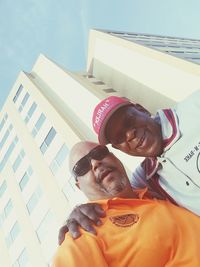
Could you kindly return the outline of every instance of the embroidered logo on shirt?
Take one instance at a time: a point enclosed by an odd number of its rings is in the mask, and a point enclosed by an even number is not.
[[[135,214],[124,214],[126,215],[115,216],[109,217],[110,221],[114,224],[119,227],[129,227],[136,223],[139,219],[139,215]]]

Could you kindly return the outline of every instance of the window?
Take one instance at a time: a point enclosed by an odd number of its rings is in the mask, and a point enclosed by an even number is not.
[[[103,89],[103,91],[105,91],[107,93],[113,93],[117,91],[111,88],[107,88],[109,89]]]
[[[24,188],[29,180],[29,177],[27,173],[25,171],[25,173],[20,181],[19,185],[21,190],[22,192]]]
[[[18,137],[16,136],[13,141],[10,145],[3,158],[1,162],[0,163],[0,170],[1,172],[7,162],[7,160],[8,160],[18,141]]]
[[[18,258],[12,266],[13,267],[24,267],[28,266],[28,254],[26,249],[24,248]]]
[[[72,175],[70,178],[64,186],[62,190],[63,193],[67,200],[71,202],[72,200],[72,196],[74,196],[74,195],[76,188],[75,190],[76,185],[75,187],[74,177]]]
[[[83,75],[83,77],[88,78],[93,78],[95,77],[91,74],[85,74],[87,75]]]
[[[6,141],[10,133],[13,128],[12,124],[10,124],[8,129],[5,133],[0,143],[0,150],[2,148]]]
[[[32,130],[32,136],[35,137],[42,126],[46,118],[44,114],[42,112],[34,127]]]
[[[34,102],[31,106],[29,110],[25,119],[25,123],[29,123],[28,122],[32,116],[35,111],[37,107],[37,104]]]
[[[7,188],[7,184],[5,180],[4,180],[0,187],[0,197],[2,197]]]
[[[22,178],[19,183],[19,184],[21,191],[23,191],[28,182],[31,175],[32,175],[33,171],[31,166],[29,166],[29,167],[25,173],[24,174]]]
[[[8,117],[7,112],[4,116],[4,117],[1,122],[0,125],[0,132],[2,130],[5,123]]]
[[[0,227],[1,227],[5,220],[9,215],[13,207],[11,199],[10,198],[3,210],[1,214],[0,215]]]
[[[26,93],[24,97],[18,110],[19,110],[20,113],[23,109],[28,100],[29,96],[30,96],[29,93]]]
[[[13,99],[14,104],[17,100],[22,91],[23,87],[21,84],[17,91]]]
[[[68,150],[69,151],[66,145],[64,144],[63,144],[59,151],[57,153],[55,157],[51,163],[50,166],[50,168],[53,174],[55,175],[60,167],[61,167],[68,154]]]
[[[45,138],[43,143],[41,144],[40,149],[43,154],[45,153],[47,149],[50,145],[56,134],[56,132],[54,128],[52,127]]]
[[[20,228],[18,222],[15,222],[15,223],[12,228],[10,232],[10,234],[12,241],[14,241],[18,235],[20,231]]]
[[[54,217],[53,218],[53,214],[51,210],[49,210],[45,215],[38,228],[36,232],[39,240],[41,243],[46,239],[49,233],[49,229]]]
[[[25,153],[23,149],[20,151],[20,153],[17,157],[15,161],[12,166],[14,172],[16,172],[22,161],[25,156]]]
[[[93,84],[98,85],[104,85],[104,82],[100,81],[94,81]]]
[[[16,220],[15,224],[14,224],[6,238],[6,243],[8,247],[9,248],[15,240],[19,234],[20,232],[20,228],[18,223]]]
[[[40,186],[37,186],[36,190],[35,191],[30,198],[26,206],[27,206],[27,208],[30,215],[31,213],[34,209],[39,201],[43,193],[42,194],[42,190]]]
[[[9,199],[9,200],[4,208],[5,219],[6,218],[7,218],[11,211],[13,207],[11,199]]]

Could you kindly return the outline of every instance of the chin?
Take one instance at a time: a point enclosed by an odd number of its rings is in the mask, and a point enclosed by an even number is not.
[[[118,185],[118,186],[110,190],[110,194],[114,197],[119,197],[123,194],[124,190],[124,189],[125,188],[120,185]]]

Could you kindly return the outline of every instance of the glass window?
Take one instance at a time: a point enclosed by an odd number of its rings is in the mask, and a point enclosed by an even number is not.
[[[4,209],[4,213],[6,218],[7,218],[11,211],[13,207],[11,199],[10,198],[6,205]]]
[[[24,249],[24,250],[21,254],[18,261],[20,266],[20,267],[24,267],[27,266],[28,262],[28,255],[27,250]]]
[[[21,103],[22,106],[26,106],[24,105],[26,104],[29,97],[30,96],[29,93],[26,93]]]
[[[25,123],[29,123],[28,122],[32,116],[36,109],[37,105],[35,102],[34,102],[30,108],[25,119]]]
[[[7,130],[4,135],[0,143],[0,148],[1,150],[6,141],[10,133],[10,132],[11,131]]]
[[[46,118],[44,114],[42,113],[39,118],[35,125],[36,129],[39,131],[44,122]]]
[[[50,165],[49,167],[53,174],[54,175],[56,175],[57,171],[58,173],[59,167],[57,163],[55,160],[53,160]]]
[[[33,171],[31,166],[29,166],[27,170],[24,174],[22,178],[19,183],[19,184],[21,191],[23,191],[28,182],[31,175],[32,175]]]
[[[47,135],[45,139],[45,144],[46,142],[47,146],[49,146],[56,134],[56,132],[54,128],[52,127]]]
[[[34,138],[37,134],[37,132],[35,128],[33,128],[31,133]]]
[[[14,104],[17,100],[19,96],[22,91],[23,87],[21,84],[17,91],[13,99]]]
[[[23,87],[21,84],[17,91],[13,99],[14,104],[17,100],[22,91]]]
[[[29,93],[26,93],[23,99],[19,108],[19,112],[21,112],[23,109],[25,105],[26,104],[29,97],[30,96]]]
[[[35,191],[30,198],[26,206],[27,206],[27,208],[30,215],[31,213],[34,209],[39,201],[43,193],[42,194],[42,190],[40,186],[38,186]]]
[[[12,166],[14,172],[16,172],[16,171],[20,165],[22,161],[23,157],[24,159],[25,153],[23,149],[20,151],[20,153],[17,157],[15,161]]]
[[[91,74],[84,74],[83,77],[88,78],[93,78],[95,77]]]
[[[10,232],[10,234],[12,241],[14,241],[20,232],[20,228],[18,222],[16,221],[12,228]]]
[[[39,226],[36,232],[39,240],[41,243],[48,237],[49,231],[50,226],[53,220],[54,219],[53,214],[51,210],[49,210],[44,217]]]
[[[29,117],[27,115],[26,118],[25,117],[24,121],[26,125],[29,121]]]
[[[13,141],[10,145],[3,158],[1,162],[0,163],[0,171],[2,170],[7,162],[7,160],[8,160],[18,141],[18,137],[16,136]]]
[[[10,245],[11,247],[12,241],[10,234],[8,234],[5,239],[6,244],[9,249]]]
[[[61,166],[63,162],[66,158],[68,154],[69,151],[66,145],[64,144],[60,149],[57,154],[55,158],[55,159],[59,165],[60,166]]]
[[[93,84],[98,85],[104,85],[104,82],[100,81],[94,81]]]
[[[0,197],[2,197],[7,188],[7,185],[5,180],[4,180],[0,187]]]
[[[74,177],[71,177],[67,182],[63,188],[63,190],[62,190],[64,194],[64,195],[68,201],[71,201],[73,194],[74,196],[75,190],[74,181]],[[73,178],[73,182],[69,180],[71,180],[72,180]]]
[[[117,91],[112,88],[106,88],[108,89],[103,89],[103,91],[105,91],[107,93],[113,93]]]
[[[51,143],[56,134],[56,132],[54,128],[52,127],[45,138],[43,143],[41,144],[40,149],[43,154],[44,154]]]
[[[0,215],[0,227],[1,227],[5,220],[5,215],[3,211]]]
[[[66,145],[64,143],[63,145],[58,152],[53,160],[50,165],[50,168],[53,174],[55,175],[57,172],[59,168],[60,167],[61,167],[68,154],[69,151]]]
[[[20,232],[20,228],[18,222],[16,221],[12,228],[7,236],[5,240],[8,247],[9,248],[15,240],[19,234]]]
[[[31,166],[29,166],[27,170],[28,175],[31,176],[33,174],[33,170]]]
[[[1,131],[5,123],[5,120],[4,117],[0,124],[0,131]]]
[[[34,102],[30,108],[28,112],[29,117],[31,117],[36,109],[37,105],[35,102]]]
[[[10,124],[8,129],[5,133],[0,143],[0,148],[2,148],[6,141],[10,133],[13,128],[12,124]]]
[[[25,171],[25,173],[19,183],[19,185],[22,192],[24,188],[25,187],[29,180],[29,177],[27,173]]]
[[[5,123],[8,117],[7,112],[4,116],[4,117],[1,122],[0,125],[0,132],[2,130]]]
[[[46,118],[44,114],[42,112],[34,127],[32,131],[32,136],[35,137],[38,131],[39,131],[43,124]]]

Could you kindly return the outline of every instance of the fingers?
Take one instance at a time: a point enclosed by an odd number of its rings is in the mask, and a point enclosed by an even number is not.
[[[87,219],[83,217],[82,219],[86,221],[84,222],[87,227],[91,227],[92,222],[99,226],[99,225],[103,224],[102,223],[99,217],[105,217],[105,213],[104,211],[99,204],[90,203],[88,204],[82,205],[80,206],[80,210],[84,216],[88,218],[89,219]],[[82,220],[80,224],[82,225]]]
[[[80,232],[78,228],[78,226],[79,226],[88,232],[92,233],[92,234],[96,235],[96,231],[94,227],[92,225],[94,222],[89,219],[85,214],[81,213],[79,213],[77,218],[78,218],[78,221],[73,219],[69,221],[71,223],[67,222],[69,230],[69,232],[72,234],[73,238],[76,230],[77,232],[77,228],[80,235]]]
[[[65,225],[60,229],[58,239],[59,245],[63,242],[65,237],[65,233],[68,231],[74,239],[78,238],[81,235],[79,227],[80,227],[89,232],[95,235],[96,235],[96,231],[92,224],[101,225],[102,223],[100,219],[100,217],[104,217],[105,216],[105,212],[104,211],[99,204],[91,203],[87,203],[76,207],[71,213]]]
[[[106,215],[106,214],[102,207],[98,204],[94,204],[95,211],[98,213],[100,217],[105,217]]]
[[[64,225],[64,226],[60,228],[58,238],[58,244],[61,245],[65,238],[65,234],[68,232],[68,228],[67,225]]]
[[[79,226],[78,222],[74,219],[68,219],[66,223],[67,227],[69,231],[69,232],[73,238],[74,239],[75,239],[81,236],[80,229],[79,231]]]

